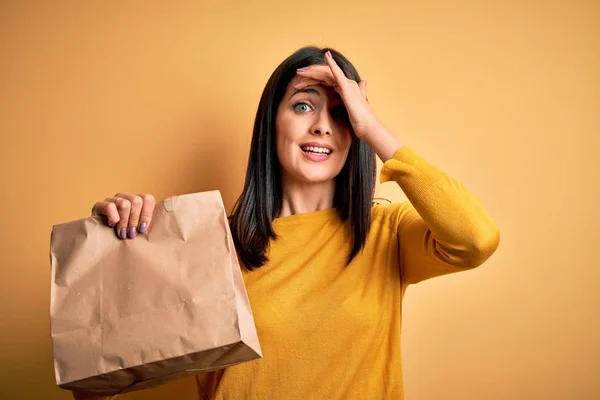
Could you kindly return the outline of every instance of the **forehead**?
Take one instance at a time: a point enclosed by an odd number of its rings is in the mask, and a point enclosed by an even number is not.
[[[302,89],[297,89],[292,86],[298,82],[297,80],[292,80],[287,88],[285,97],[289,99],[302,96],[302,95],[315,97],[332,102],[336,103],[341,101],[341,97],[332,87],[326,86],[322,84],[312,85]]]

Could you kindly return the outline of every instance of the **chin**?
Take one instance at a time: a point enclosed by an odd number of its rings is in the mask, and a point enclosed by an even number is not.
[[[282,169],[286,171],[286,175],[292,180],[309,184],[322,184],[334,180],[342,169],[344,165],[333,165],[338,163],[328,161],[324,163],[310,163],[302,159],[289,163],[282,163],[281,165]]]
[[[333,176],[303,176],[303,181],[307,183],[313,183],[313,184],[329,182],[329,181],[333,180]]]
[[[316,184],[317,183],[322,183],[330,181],[334,179],[334,175],[331,173],[308,173],[304,172],[304,173],[299,174],[303,182],[310,183]]]

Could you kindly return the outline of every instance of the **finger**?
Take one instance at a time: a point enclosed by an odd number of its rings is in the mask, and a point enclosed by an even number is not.
[[[155,207],[155,199],[153,195],[147,194],[139,194],[143,201],[143,205],[141,211],[139,221],[139,225],[138,229],[140,233],[145,233],[150,225]]]
[[[364,98],[368,100],[367,98],[367,94],[366,89],[367,81],[363,80],[359,82],[358,85]]]
[[[324,84],[327,85],[326,82],[321,81],[313,79],[305,78],[306,79],[302,79],[297,82],[293,84],[293,88],[300,90],[305,88],[309,86],[322,85]]]
[[[127,238],[127,228],[129,220],[129,216],[131,208],[131,203],[128,199],[121,197],[113,197],[111,198],[107,198],[105,201],[113,202],[116,206],[119,214],[119,221],[115,227],[118,238],[119,236],[122,240]]]
[[[305,69],[301,69],[297,70],[297,75],[301,77],[306,78],[312,79],[324,82],[329,86],[334,86],[335,78],[331,72],[331,70],[328,66],[324,65],[313,65]]]
[[[104,201],[99,202],[95,203],[92,209],[92,215],[97,216],[102,216],[106,217],[108,226],[112,228],[120,221],[120,217],[117,208],[116,204],[114,202]]]
[[[127,237],[131,239],[137,235],[137,231],[141,213],[143,205],[143,201],[142,197],[134,194],[122,193],[118,193],[115,197],[127,199],[131,205],[129,213],[129,217],[127,223]]]
[[[325,59],[337,84],[336,86],[343,86],[348,79],[347,79],[344,73],[334,60],[332,55],[330,51],[327,51],[325,55]]]

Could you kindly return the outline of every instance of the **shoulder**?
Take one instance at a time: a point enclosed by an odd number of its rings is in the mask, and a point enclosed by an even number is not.
[[[393,230],[397,230],[398,226],[406,219],[411,219],[418,216],[418,215],[412,204],[408,201],[401,202],[386,204],[376,204],[372,207],[371,212],[372,224],[384,224],[388,226]]]

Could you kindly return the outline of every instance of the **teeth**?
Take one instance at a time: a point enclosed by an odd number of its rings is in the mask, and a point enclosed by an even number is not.
[[[331,152],[331,150],[325,148],[310,146],[305,146],[301,148],[305,151],[310,151],[315,153],[326,154],[330,154]]]

